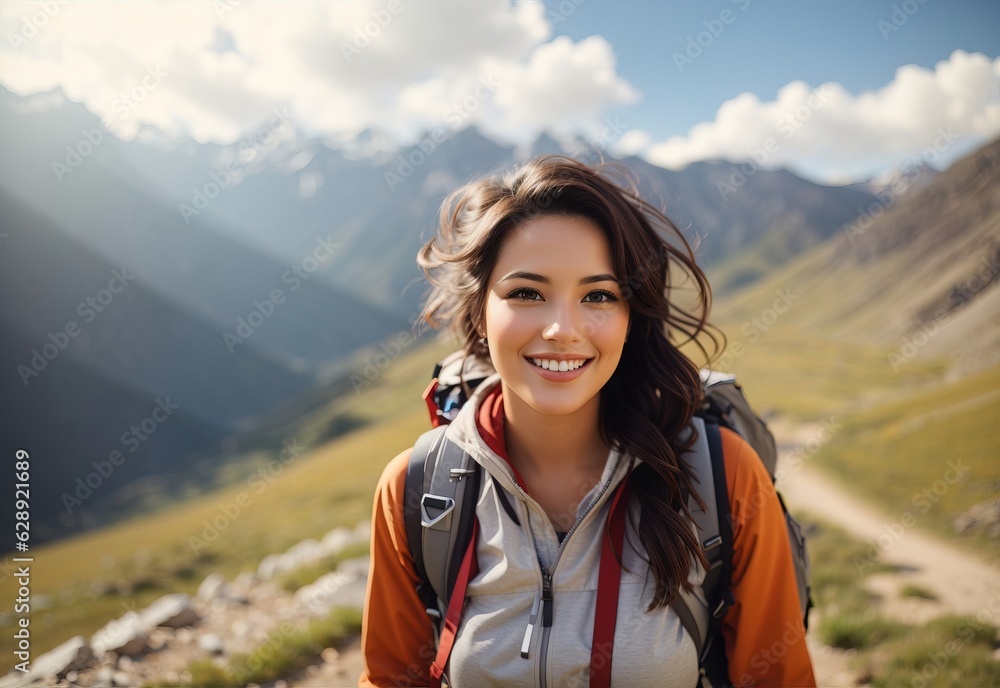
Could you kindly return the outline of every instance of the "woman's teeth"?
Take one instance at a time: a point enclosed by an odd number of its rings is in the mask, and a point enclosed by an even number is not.
[[[551,371],[564,372],[575,370],[582,366],[587,361],[584,359],[569,361],[564,360],[560,361],[547,359],[531,358],[532,362],[537,366]]]

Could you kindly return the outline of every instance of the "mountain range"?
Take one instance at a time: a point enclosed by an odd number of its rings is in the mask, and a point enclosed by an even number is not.
[[[760,311],[773,299],[775,289],[792,288],[803,299],[781,319],[781,327],[793,327],[829,338],[860,343],[888,350],[887,363],[896,372],[908,361],[923,358],[949,359],[949,376],[972,374],[1000,363],[1000,251],[1000,139],[996,139],[929,179],[909,179],[881,188],[873,202],[831,238],[804,253],[724,302],[719,317],[731,322]]]
[[[32,508],[40,540],[122,517],[125,494],[178,490],[184,475],[207,483],[241,434],[256,429],[274,410],[342,389],[358,352],[410,327],[423,292],[414,258],[419,247],[432,234],[440,203],[453,188],[482,174],[511,167],[530,155],[568,149],[545,136],[528,151],[500,145],[469,128],[390,153],[378,153],[367,134],[347,148],[301,134],[292,116],[277,109],[254,133],[229,146],[168,140],[147,128],[137,141],[121,142],[94,114],[56,91],[23,98],[0,88],[0,138],[5,162],[0,169],[0,353],[3,357],[4,447],[26,447],[35,457],[38,474]],[[720,294],[749,285],[833,236],[878,200],[876,185],[822,186],[788,172],[723,161],[697,163],[673,172],[630,157],[619,162],[636,177],[640,194],[660,206],[694,243]],[[79,506],[71,503],[89,476],[97,486]],[[125,457],[106,477],[101,471],[116,450]],[[568,148],[586,159],[600,153],[578,142]],[[138,441],[131,429],[144,423],[151,431]],[[163,402],[177,407],[164,418]]]

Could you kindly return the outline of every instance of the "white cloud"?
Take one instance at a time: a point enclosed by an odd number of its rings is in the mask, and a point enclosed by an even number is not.
[[[518,142],[546,130],[587,133],[598,127],[607,107],[636,101],[639,93],[617,74],[612,46],[598,36],[575,43],[564,37],[554,39],[541,2],[437,0],[423,5],[409,0],[376,0],[353,2],[244,2],[229,0],[207,3],[149,2],[64,3],[52,0],[0,4],[0,83],[21,96],[60,87],[69,97],[109,121],[122,138],[130,138],[145,125],[152,125],[172,136],[187,133],[198,140],[231,143],[256,126],[278,105],[294,112],[296,127],[308,133],[345,141],[367,129],[385,132],[398,142],[411,143],[428,127],[477,124],[505,139]],[[120,103],[152,67],[169,75],[124,112]],[[494,84],[488,95],[483,81]]]
[[[958,50],[931,70],[909,65],[898,68],[893,81],[877,91],[853,95],[836,83],[826,83],[812,90],[804,82],[793,82],[780,89],[774,101],[762,102],[754,93],[744,93],[722,104],[713,121],[698,124],[684,136],[676,136],[648,147],[644,155],[650,162],[675,170],[697,160],[753,161],[762,168],[789,166],[825,179],[860,178],[888,166],[920,161],[940,166],[967,151],[970,141],[980,141],[1000,135],[1000,58],[992,61],[983,55]]]
[[[639,129],[632,129],[622,134],[620,138],[613,142],[610,148],[611,152],[616,156],[621,158],[637,155],[646,150],[650,145],[652,141],[651,135],[647,131]]]

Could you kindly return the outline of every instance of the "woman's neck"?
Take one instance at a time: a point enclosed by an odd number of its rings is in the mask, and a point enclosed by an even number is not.
[[[544,477],[570,475],[603,471],[610,449],[601,438],[599,430],[599,397],[595,397],[572,415],[554,416],[541,414],[504,386],[505,440],[508,457],[522,474]]]

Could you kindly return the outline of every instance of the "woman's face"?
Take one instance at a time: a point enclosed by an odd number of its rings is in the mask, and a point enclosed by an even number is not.
[[[606,236],[591,220],[581,217],[545,216],[528,221],[513,230],[505,241],[489,279],[485,313],[485,327],[491,358],[505,385],[505,394],[512,393],[522,402],[543,414],[557,416],[572,414],[590,403],[598,403],[599,393],[619,363],[629,323],[629,310],[616,277]]]

